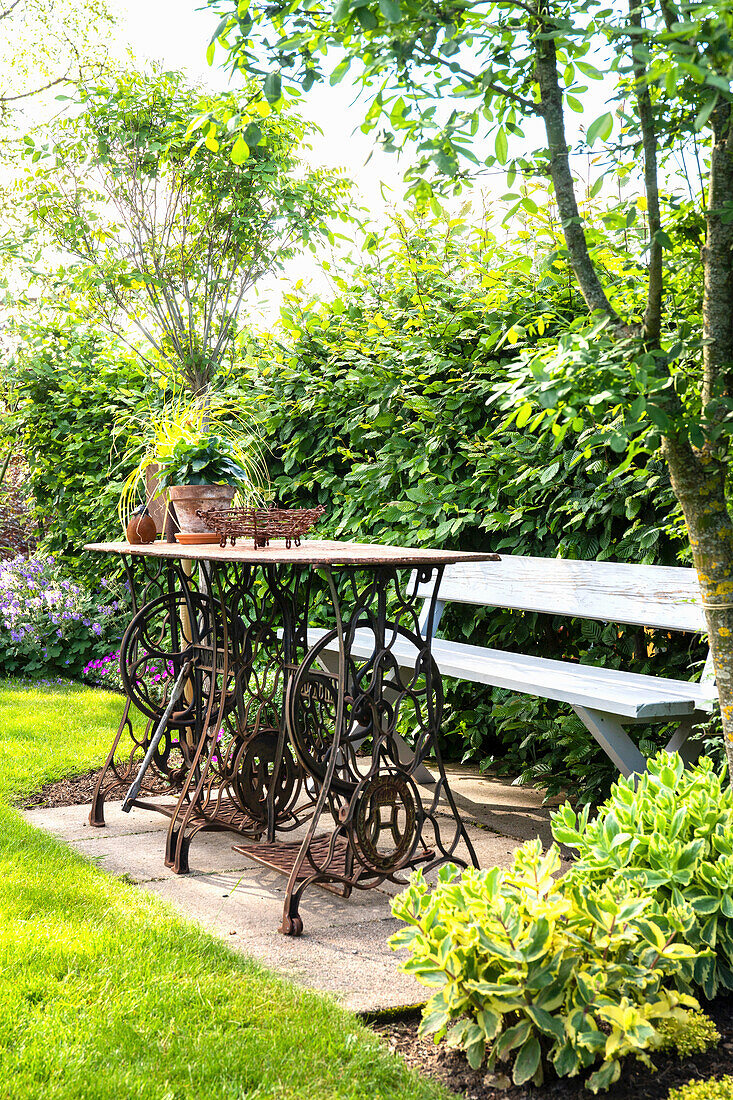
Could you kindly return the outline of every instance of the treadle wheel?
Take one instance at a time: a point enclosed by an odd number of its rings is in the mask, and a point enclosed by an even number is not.
[[[257,734],[238,749],[233,762],[231,786],[233,794],[242,809],[255,821],[263,823],[267,821],[267,800],[272,784],[276,761],[278,734],[274,731],[264,731]],[[297,793],[298,771],[290,750],[286,747],[278,769],[277,786],[274,796],[275,822],[280,821],[288,812]]]
[[[402,772],[372,774],[359,785],[352,799],[355,808],[350,834],[351,841],[362,865],[376,874],[392,874],[409,863],[419,842],[422,826],[421,801],[416,787],[411,778]]]
[[[219,655],[219,624],[212,622],[211,605],[201,594],[179,592],[158,597],[143,606],[130,622],[122,641],[120,652],[121,677],[126,693],[138,710],[155,722],[160,719],[167,706],[171,686],[180,669],[191,656],[195,656],[199,665],[208,665],[208,670],[195,667],[192,677],[196,682],[188,702],[184,696],[168,719],[168,727],[182,730],[192,725],[197,712],[206,710],[216,673],[212,674],[214,657]]]
[[[442,707],[442,683],[436,663],[431,657],[431,700],[427,698],[427,683],[423,672],[409,673],[406,682],[390,648],[365,658],[352,655],[347,656],[344,724],[339,746],[339,758],[331,783],[331,790],[349,798],[366,776],[357,766],[356,748],[370,737],[378,737],[382,746],[379,753],[399,767],[399,755],[390,735],[396,732],[397,713],[399,709],[411,711],[419,728],[425,729],[430,709],[439,714]],[[297,756],[307,773],[324,782],[334,739],[338,696],[338,676],[323,671],[319,663],[322,654],[329,650],[331,657],[338,635],[335,629],[323,635],[309,651],[291,683],[286,706],[291,740]],[[425,649],[425,640],[401,626],[387,622],[384,632],[388,642],[393,640],[407,642],[418,651]],[[376,681],[381,683],[381,691],[372,688],[377,660],[382,671]]]
[[[284,916],[280,930],[283,935],[298,937],[303,933],[303,922],[300,916],[296,915],[295,917]]]

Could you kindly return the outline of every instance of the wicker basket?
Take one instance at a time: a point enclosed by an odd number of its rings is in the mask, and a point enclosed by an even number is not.
[[[255,549],[267,546],[271,539],[284,539],[288,549],[294,544],[299,546],[301,537],[315,525],[323,515],[325,510],[322,506],[310,509],[282,509],[274,508],[267,510],[246,509],[202,510],[197,513],[209,529],[220,535],[220,547],[225,547],[228,539],[234,547],[237,537],[248,537],[253,539]]]

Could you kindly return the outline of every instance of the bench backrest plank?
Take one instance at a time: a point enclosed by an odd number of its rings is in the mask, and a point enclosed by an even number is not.
[[[539,558],[501,554],[501,562],[452,564],[445,568],[439,594],[440,602],[454,601],[483,606],[492,606],[666,629],[706,633],[706,627],[696,570],[689,568]],[[432,589],[429,584],[419,588],[420,594],[427,597]]]

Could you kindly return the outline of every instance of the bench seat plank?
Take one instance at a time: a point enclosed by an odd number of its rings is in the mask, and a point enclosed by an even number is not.
[[[597,710],[635,720],[657,720],[684,716],[699,711],[710,712],[715,690],[712,685],[672,680],[600,667],[583,665],[474,646],[434,637],[432,645],[433,655],[442,675],[485,684]],[[402,667],[413,668],[417,649],[406,640],[399,639],[393,647],[393,653]],[[370,630],[358,631],[352,649],[357,656],[369,656],[373,651],[373,636]],[[310,629],[309,642],[313,645],[326,631]]]
[[[465,603],[674,630],[705,632],[706,626],[696,571],[689,567],[640,565],[604,561],[596,562],[502,554],[500,560],[489,568],[480,563],[463,563],[446,567],[439,591],[439,601]],[[429,597],[431,584],[419,586],[419,595]]]

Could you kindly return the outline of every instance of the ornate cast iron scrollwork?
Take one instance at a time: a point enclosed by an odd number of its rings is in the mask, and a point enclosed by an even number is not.
[[[310,884],[323,884],[347,896],[353,888],[372,888],[387,878],[403,884],[403,872],[422,863],[427,870],[448,859],[466,865],[458,850],[462,843],[470,861],[477,860],[447,785],[437,738],[443,706],[441,677],[431,654],[430,642],[420,635],[417,586],[430,580],[433,570],[424,570],[415,577],[411,590],[402,586],[397,568],[379,566],[362,579],[355,569],[344,571],[338,593],[332,577],[329,582],[338,626],[324,633],[312,647],[291,681],[287,703],[288,730],[297,756],[320,790],[309,832],[297,853],[292,845],[276,859],[268,856],[263,845],[245,849],[262,862],[291,871],[281,929],[285,934],[299,935],[303,925],[298,913],[300,899]],[[330,833],[315,834],[319,819],[324,823],[329,810],[334,822]],[[441,794],[446,796],[451,817],[438,818],[438,804]],[[435,757],[437,780],[423,766],[428,753]],[[433,790],[423,792],[416,781],[429,783]],[[340,613],[348,600],[348,619]]]
[[[126,564],[132,583],[135,612],[121,647],[121,668],[128,697],[122,721],[97,788],[90,820],[102,825],[104,795],[130,781],[171,698],[172,684],[182,676],[191,681],[171,709],[152,767],[178,795],[175,807],[145,804],[170,816],[165,862],[177,872],[187,871],[190,841],[201,828],[226,828],[257,841],[266,833],[268,841],[241,848],[253,858],[289,874],[282,929],[296,936],[303,929],[297,906],[304,891],[315,882],[345,896],[388,879],[402,883],[408,869],[423,864],[427,870],[447,859],[466,864],[456,851],[463,842],[472,862],[476,859],[444,777],[438,737],[443,703],[441,678],[420,627],[418,586],[440,575],[439,567],[421,568],[404,586],[400,566],[337,567],[338,587],[330,566],[323,569],[331,598],[331,626],[308,648],[314,570],[294,562],[283,566],[212,558],[189,568],[182,561],[140,558]],[[303,840],[282,843],[274,836],[306,824]],[[139,733],[129,714],[132,705],[149,719],[144,735]],[[123,737],[132,741],[130,756],[119,758]],[[423,767],[429,753],[434,759],[436,780]],[[447,799],[449,813],[437,811],[441,794]]]
[[[300,776],[298,767],[290,752],[286,750],[279,761],[277,756],[278,742],[278,730],[257,733],[248,741],[240,743],[232,761],[232,775],[231,784],[234,797],[242,809],[254,822],[267,823],[268,799],[273,803],[275,824],[285,821],[291,814],[300,789]]]

